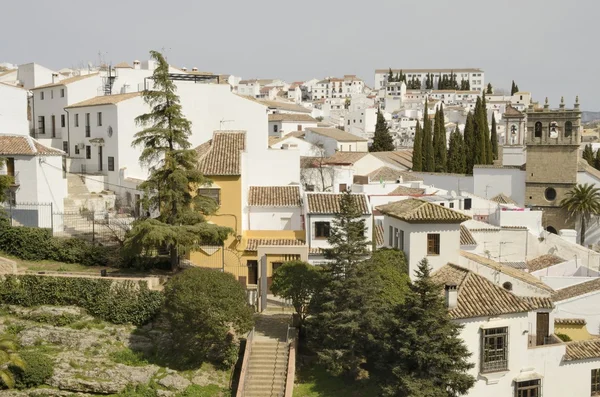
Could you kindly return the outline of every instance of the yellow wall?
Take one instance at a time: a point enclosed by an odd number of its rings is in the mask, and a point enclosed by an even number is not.
[[[579,341],[592,339],[592,337],[589,333],[585,325],[558,324],[555,324],[555,329],[554,334],[565,334],[569,336],[573,341]]]

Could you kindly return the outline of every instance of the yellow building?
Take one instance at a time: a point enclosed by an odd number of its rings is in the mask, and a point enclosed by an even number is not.
[[[215,215],[208,217],[208,221],[221,226],[230,227],[234,232],[224,243],[224,247],[207,246],[189,254],[188,258],[191,263],[200,267],[219,268],[231,273],[246,287],[252,288],[259,283],[263,262],[266,269],[266,287],[270,286],[272,273],[280,264],[293,259],[306,259],[308,251],[305,241],[305,234],[302,222],[302,204],[300,187],[296,185],[282,186],[251,186],[244,192],[243,174],[241,154],[246,148],[246,133],[242,131],[218,131],[213,134],[213,139],[196,148],[199,158],[200,170],[204,175],[212,180],[212,185],[200,187],[197,193],[215,199],[219,205],[218,211]],[[258,256],[260,246],[262,253],[262,259]],[[247,219],[247,224],[243,224],[243,219]],[[302,247],[306,252],[305,256],[302,252]]]

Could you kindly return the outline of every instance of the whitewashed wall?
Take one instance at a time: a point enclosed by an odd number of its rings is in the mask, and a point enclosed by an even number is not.
[[[484,198],[490,199],[501,193],[512,198],[519,206],[523,207],[525,202],[525,184],[526,172],[516,168],[481,168],[475,167],[473,171],[473,193]]]
[[[29,135],[29,124],[27,116],[27,91],[21,88],[4,84],[0,84],[0,133],[6,133],[24,135]]]
[[[468,175],[452,174],[429,173],[421,172],[415,172],[415,175],[423,179],[424,184],[451,191],[459,192],[460,191],[474,192],[474,185],[473,176]]]
[[[249,207],[248,230],[302,230],[302,218],[301,220],[302,211],[302,207]],[[282,218],[285,219],[290,218],[291,222],[289,228],[285,229],[282,226]]]

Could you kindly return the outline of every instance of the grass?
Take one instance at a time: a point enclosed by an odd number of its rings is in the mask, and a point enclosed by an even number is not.
[[[114,362],[130,366],[143,366],[148,365],[148,362],[144,359],[142,354],[138,352],[135,352],[128,348],[124,348],[124,349],[110,353],[110,357]]]
[[[26,261],[0,251],[0,256],[10,259],[16,262],[19,271],[45,271],[68,272],[98,273],[102,270],[116,270],[108,267],[92,267],[74,263],[66,263],[47,260],[37,261]]]
[[[294,397],[336,397],[340,396],[349,397],[375,396],[379,395],[379,391],[374,381],[364,380],[366,381],[353,381],[346,378],[332,376],[326,372],[324,368],[316,365],[309,365],[298,368],[296,375],[296,382],[293,393]]]

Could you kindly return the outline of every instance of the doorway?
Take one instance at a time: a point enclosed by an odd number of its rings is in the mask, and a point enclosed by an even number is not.
[[[537,313],[536,330],[536,346],[544,345],[548,336],[549,332],[549,313]]]
[[[248,273],[248,284],[255,285],[258,283],[258,261],[256,260],[249,260],[247,261]]]
[[[98,169],[99,171],[103,171],[103,146],[98,146]]]

